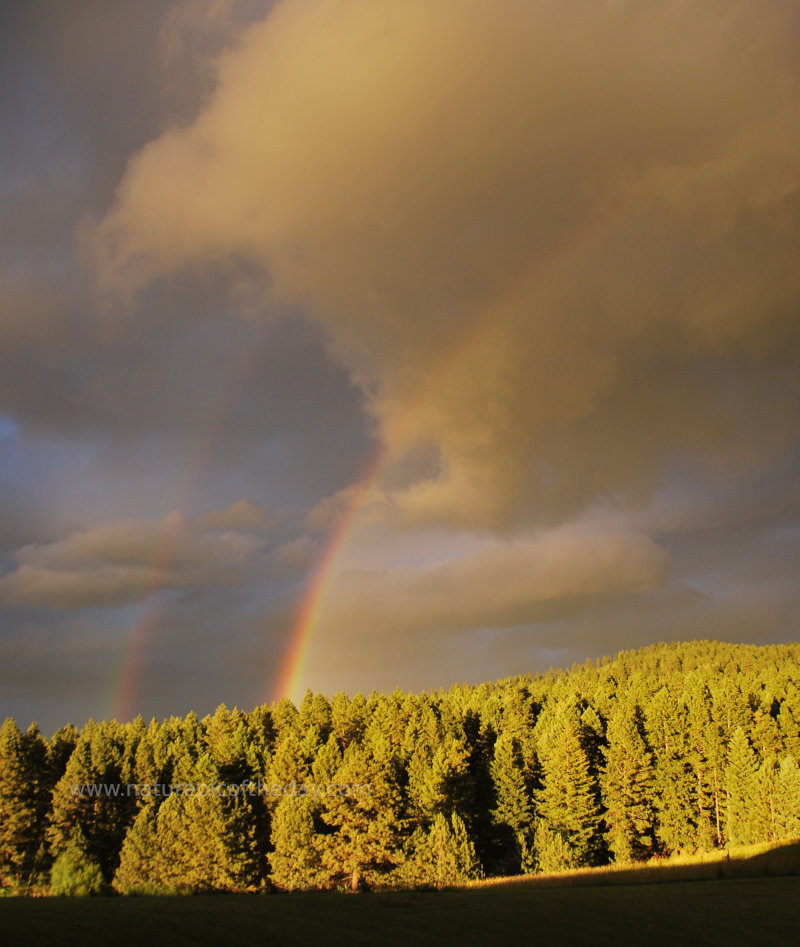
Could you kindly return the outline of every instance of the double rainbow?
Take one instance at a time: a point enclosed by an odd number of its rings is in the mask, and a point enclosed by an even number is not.
[[[391,440],[386,440],[376,452],[359,481],[350,491],[343,514],[327,539],[305,591],[271,695],[273,701],[286,697],[298,702],[315,636],[344,551],[358,532],[359,515],[390,464],[401,456],[417,435],[421,417],[457,370],[474,355],[496,324],[523,306],[538,282],[555,271],[611,222],[596,216],[567,240],[533,262],[501,297],[479,314],[468,329],[442,359],[407,409],[393,423]],[[167,519],[144,601],[144,612],[127,642],[120,672],[112,691],[113,716],[121,720],[129,719],[134,709],[146,659],[157,623],[156,593],[164,586],[164,576],[176,541]],[[187,480],[192,486],[204,466],[228,412],[229,405],[253,365],[252,354],[238,373],[210,424],[192,474]],[[188,485],[182,492],[184,497],[192,491]]]

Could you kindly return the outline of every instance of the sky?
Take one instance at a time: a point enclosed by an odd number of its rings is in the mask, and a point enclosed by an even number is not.
[[[761,644],[799,640],[800,607],[800,7],[792,0],[214,0],[10,0],[0,15],[0,711],[50,732],[68,721],[212,712],[220,702],[246,709],[283,696],[442,688],[561,667],[655,642],[704,638]]]

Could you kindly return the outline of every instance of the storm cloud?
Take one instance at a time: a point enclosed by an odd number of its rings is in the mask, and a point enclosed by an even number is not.
[[[795,638],[798,631],[798,475],[800,447],[800,11],[795,3],[506,0],[319,0],[166,2],[113,6],[80,0],[74,4],[32,3],[10,16],[3,67],[3,206],[0,375],[0,579],[5,665],[25,677],[14,698],[31,707],[57,674],[46,650],[103,685],[110,661],[137,620],[127,614],[158,587],[166,596],[139,695],[141,708],[164,705],[157,688],[178,667],[193,668],[181,700],[209,710],[209,679],[223,698],[242,705],[264,698],[312,589],[321,586],[304,682],[323,690],[445,686],[455,680],[537,670],[665,637]],[[86,707],[64,686],[64,707]]]

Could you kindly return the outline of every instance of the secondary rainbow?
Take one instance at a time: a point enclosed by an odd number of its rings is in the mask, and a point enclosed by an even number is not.
[[[181,512],[190,506],[199,481],[209,462],[238,394],[254,370],[257,358],[264,346],[260,344],[250,347],[231,374],[203,429],[203,434],[194,452],[178,490],[173,512],[162,521],[161,530],[140,602],[140,616],[122,647],[119,669],[109,689],[107,703],[113,718],[122,721],[132,719],[148,652],[152,645],[158,624],[159,615],[158,592],[169,587],[169,574],[183,527]]]

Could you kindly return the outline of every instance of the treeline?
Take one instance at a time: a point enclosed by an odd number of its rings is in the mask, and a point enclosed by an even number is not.
[[[89,722],[80,732],[68,725],[46,741],[34,724],[23,734],[9,717],[0,730],[0,893],[175,892],[181,891],[436,886],[492,875],[544,872],[800,836],[800,645],[753,646],[697,642],[655,646],[563,671],[419,695],[402,693],[326,697],[308,692],[297,708],[288,699],[247,713],[222,707],[201,721],[194,713],[160,722]]]

